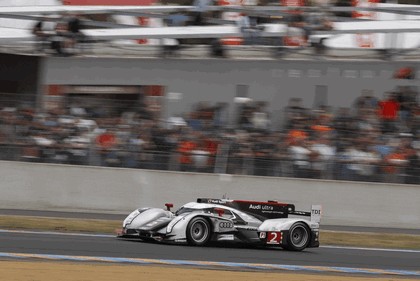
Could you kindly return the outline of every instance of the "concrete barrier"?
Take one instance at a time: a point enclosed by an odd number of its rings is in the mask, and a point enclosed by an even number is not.
[[[283,178],[184,173],[146,170],[60,165],[56,165],[0,161],[0,175],[2,180],[0,188],[0,208],[98,212],[125,213],[141,206],[163,207],[165,202],[172,202],[177,207],[198,197],[220,198],[224,196],[233,199],[266,200],[277,200],[296,204],[297,210],[309,210],[312,204],[323,204],[323,223],[331,225],[345,225],[408,228],[420,228],[420,186],[311,180]]]

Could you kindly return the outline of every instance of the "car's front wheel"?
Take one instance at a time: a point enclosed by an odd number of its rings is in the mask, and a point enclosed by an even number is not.
[[[205,218],[201,217],[194,217],[189,223],[187,227],[187,231],[186,233],[188,244],[197,246],[201,246],[206,245],[210,238],[211,234],[211,229],[210,224]]]
[[[301,251],[307,247],[310,242],[310,232],[308,227],[305,223],[301,222],[295,222],[297,223],[293,224],[289,231],[289,234],[287,238],[287,245],[286,249],[294,251]]]

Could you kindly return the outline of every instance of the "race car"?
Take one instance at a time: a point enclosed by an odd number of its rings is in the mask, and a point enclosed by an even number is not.
[[[147,241],[186,244],[197,246],[202,246],[217,242],[228,242],[267,247],[281,247],[287,250],[300,251],[310,247],[319,247],[319,229],[321,214],[321,205],[312,205],[311,212],[296,211],[293,204],[283,203],[272,201],[263,202],[255,201],[220,199],[198,198],[196,202],[187,203],[174,212],[170,211],[174,204],[166,203],[166,209],[156,208],[141,208],[137,209],[127,216],[123,223],[123,228],[118,234],[118,238],[135,238]],[[309,219],[302,217],[311,217]]]

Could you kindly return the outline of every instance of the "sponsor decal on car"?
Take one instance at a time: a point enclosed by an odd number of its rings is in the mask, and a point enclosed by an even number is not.
[[[231,228],[233,227],[233,223],[229,222],[220,222],[219,225],[220,228]]]
[[[274,210],[274,207],[273,206],[263,205],[258,205],[260,204],[256,205],[250,204],[249,209],[260,210],[270,210],[270,211]]]
[[[209,198],[208,203],[218,204],[222,204],[225,202],[223,200],[219,199],[210,199]]]
[[[281,244],[282,242],[282,232],[268,232],[267,235],[267,239],[266,243],[269,244]]]
[[[254,210],[258,210],[262,212],[260,213],[275,213],[282,214],[285,212],[279,211],[274,209],[274,206],[269,205],[251,204],[249,205],[249,209]]]

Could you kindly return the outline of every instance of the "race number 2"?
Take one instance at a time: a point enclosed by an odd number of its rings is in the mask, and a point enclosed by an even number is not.
[[[281,242],[282,237],[282,233],[280,232],[268,232],[267,235],[267,244],[280,244]]]

